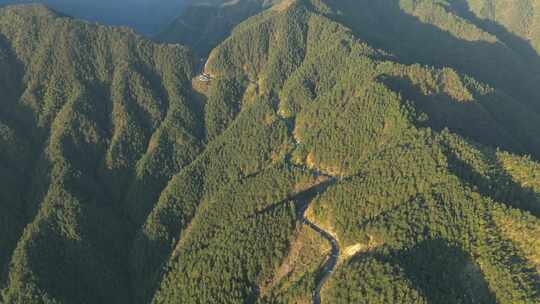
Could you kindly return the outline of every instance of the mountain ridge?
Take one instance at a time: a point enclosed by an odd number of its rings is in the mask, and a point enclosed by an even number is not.
[[[152,43],[127,30],[94,25],[59,16],[39,6],[0,8],[0,68],[0,88],[6,95],[0,115],[0,176],[8,190],[0,192],[0,222],[8,233],[0,237],[0,260],[1,303],[178,303],[311,303],[330,245],[309,230],[301,214],[303,201],[296,196],[323,183],[326,175],[335,181],[310,198],[306,218],[332,235],[341,248],[358,248],[351,257],[340,253],[336,268],[321,290],[321,303],[349,302],[444,303],[533,303],[539,299],[538,243],[525,237],[540,231],[538,173],[537,108],[534,89],[516,93],[516,86],[500,80],[525,78],[535,66],[500,76],[465,67],[456,56],[443,57],[446,67],[429,66],[412,60],[420,57],[429,62],[441,54],[438,46],[430,52],[413,48],[417,38],[404,35],[409,52],[398,46],[383,48],[395,34],[391,29],[372,27],[364,20],[353,24],[350,18],[367,4],[374,15],[385,13],[396,21],[417,26],[401,9],[396,18],[396,1],[370,2],[335,1],[301,0],[256,14],[235,27],[224,41],[212,47],[206,70],[212,77],[204,94],[194,92],[196,56],[185,46]],[[400,1],[415,4],[415,14],[424,19],[426,1]],[[437,20],[454,20],[454,13],[445,11]],[[497,54],[498,48],[488,48],[485,56]],[[514,60],[524,60],[517,51]],[[436,23],[443,28],[453,23]]]

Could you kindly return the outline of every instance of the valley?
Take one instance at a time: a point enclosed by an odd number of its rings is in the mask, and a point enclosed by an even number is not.
[[[500,0],[331,0],[216,0],[186,4],[180,10],[163,5],[172,21],[145,38],[130,28],[90,23],[38,4],[0,7],[0,211],[0,303],[56,304],[81,303],[252,303],[256,304],[303,303],[538,303],[540,299],[540,149],[539,32],[540,3],[535,0],[517,0],[514,6]]]

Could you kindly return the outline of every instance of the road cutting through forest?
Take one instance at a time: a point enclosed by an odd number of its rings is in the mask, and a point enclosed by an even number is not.
[[[316,286],[312,296],[312,300],[313,304],[321,304],[320,292],[325,283],[329,279],[336,267],[339,256],[340,250],[339,245],[336,239],[329,233],[310,221],[304,217],[303,222],[320,235],[331,243],[331,253],[328,259],[325,263],[322,269]]]
[[[340,252],[340,248],[338,242],[332,235],[332,234],[322,228],[309,220],[306,216],[306,210],[317,194],[322,192],[329,186],[335,183],[336,179],[333,177],[329,177],[329,179],[310,189],[301,193],[294,198],[298,205],[298,209],[301,214],[303,223],[312,229],[331,244],[331,251],[329,256],[317,277],[316,287],[313,291],[312,298],[312,304],[321,304],[320,291],[332,274],[335,269],[336,268]]]

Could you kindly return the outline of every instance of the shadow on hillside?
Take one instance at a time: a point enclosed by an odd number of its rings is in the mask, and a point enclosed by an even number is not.
[[[529,154],[539,161],[540,157],[540,139],[537,135],[540,131],[539,116],[520,103],[507,96],[502,92],[498,91],[491,92],[484,95],[473,91],[473,100],[462,100],[444,91],[425,93],[421,86],[412,82],[410,78],[387,75],[383,75],[377,79],[389,88],[398,93],[409,103],[413,106],[416,113],[415,122],[418,128],[429,127],[439,132],[447,127],[454,133],[491,147],[498,148],[520,155]],[[427,117],[422,118],[421,114],[427,114]],[[447,83],[443,85],[452,85]]]
[[[496,29],[502,41],[517,46],[509,47],[501,43],[492,43],[484,41],[469,41],[458,38],[452,34],[435,26],[423,22],[416,17],[408,14],[400,6],[399,1],[391,0],[372,1],[368,0],[341,0],[332,2],[332,7],[337,9],[336,13],[329,17],[351,28],[358,37],[371,45],[391,52],[398,56],[401,62],[410,64],[417,63],[439,67],[451,67],[459,72],[470,75],[478,80],[503,90],[508,94],[533,107],[536,111],[540,113],[540,95],[531,81],[538,77],[540,70],[534,63],[540,61],[540,57],[532,53],[530,44],[521,38],[509,32],[499,25]],[[525,54],[527,58],[523,58],[518,54]],[[473,23],[479,20],[473,19]]]
[[[523,145],[496,121],[490,112],[479,103],[475,101],[463,101],[457,100],[445,92],[427,94],[423,92],[419,85],[415,85],[409,78],[384,75],[378,79],[381,82],[394,91],[398,93],[406,100],[412,104],[417,112],[427,114],[427,117],[421,121],[416,122],[418,127],[429,127],[434,130],[441,131],[447,128],[453,132],[462,136],[473,139],[478,142],[495,147],[501,147],[509,151],[520,154],[525,152]]]
[[[391,260],[403,268],[407,277],[414,285],[417,289],[422,291],[429,303],[496,303],[494,295],[490,291],[487,283],[479,267],[470,259],[468,254],[460,248],[450,244],[446,241],[441,239],[433,239],[421,242],[409,249],[400,252]]]
[[[468,21],[484,31],[495,36],[508,47],[511,48],[522,56],[531,60],[532,60],[535,65],[538,64],[539,55],[537,51],[533,48],[529,42],[518,36],[512,33],[502,25],[487,19],[480,19],[472,12],[466,0],[455,0],[449,2],[450,6],[451,12]]]
[[[20,99],[24,91],[23,83],[24,72],[25,68],[23,63],[20,61],[7,38],[0,32],[0,68],[2,72],[0,75],[0,90],[1,94],[0,99],[0,119],[16,128],[18,132],[30,141],[36,141],[38,136],[37,128],[32,111],[27,107],[20,103]]]
[[[411,282],[412,287],[420,293],[428,303],[448,304],[461,303],[496,303],[495,296],[492,292],[481,270],[465,251],[443,239],[436,238],[421,241],[410,248],[394,252],[389,255],[375,252],[366,252],[355,255],[347,264],[352,264],[371,259],[387,264],[393,265],[403,270],[404,277]]]
[[[484,156],[488,161],[490,166],[494,167],[496,173],[488,178],[483,176],[473,168],[448,149],[445,153],[449,162],[449,170],[467,184],[473,189],[483,195],[489,197],[495,201],[503,203],[507,206],[527,211],[540,218],[540,203],[535,192],[531,189],[525,188],[514,181],[512,177],[505,170],[494,152],[489,151],[484,151]]]
[[[192,80],[190,93],[188,94],[189,106],[190,110],[198,117],[198,124],[200,130],[193,130],[193,132],[203,143],[206,139],[206,124],[205,109],[207,102],[208,98],[206,94],[208,94],[209,87],[197,86],[201,84],[194,83]],[[206,89],[206,91],[203,90]]]
[[[159,288],[159,286],[166,273],[165,267],[168,259],[174,250],[171,244],[167,244],[159,240],[152,240],[144,233],[138,233],[134,243],[130,258],[131,279],[132,289],[134,292],[135,303],[150,303]]]
[[[0,289],[8,278],[8,265],[25,226],[31,217],[26,216],[26,207],[25,198],[28,192],[29,171],[33,169],[30,163],[31,154],[28,150],[31,145],[32,133],[32,126],[28,111],[19,105],[19,99],[23,91],[22,82],[24,68],[6,37],[0,33],[0,139],[0,144],[5,145],[0,147],[0,179],[3,187],[0,194],[0,212],[4,212],[0,218],[0,225],[3,234],[0,238]],[[15,139],[11,141],[9,133],[4,130],[4,125],[15,133]],[[4,137],[7,132],[7,138]]]
[[[127,288],[124,280],[118,278],[114,262],[108,259],[100,248],[89,242],[82,242],[63,235],[59,227],[62,223],[55,223],[56,219],[42,218],[30,225],[27,231],[30,238],[22,241],[24,245],[13,260],[13,271],[9,287],[6,291],[7,303],[22,303],[45,295],[43,299],[51,298],[66,303],[102,303],[106,302],[119,303],[129,303]],[[30,274],[33,279],[29,281],[25,276]],[[25,284],[29,284],[28,288]]]

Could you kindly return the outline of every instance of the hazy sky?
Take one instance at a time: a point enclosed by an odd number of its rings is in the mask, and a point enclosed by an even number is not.
[[[0,5],[22,3],[38,2],[43,3],[58,11],[76,17],[107,24],[114,25],[124,25],[132,27],[138,31],[143,33],[150,34],[157,32],[163,26],[179,15],[183,5],[186,0],[32,0],[0,0]]]

